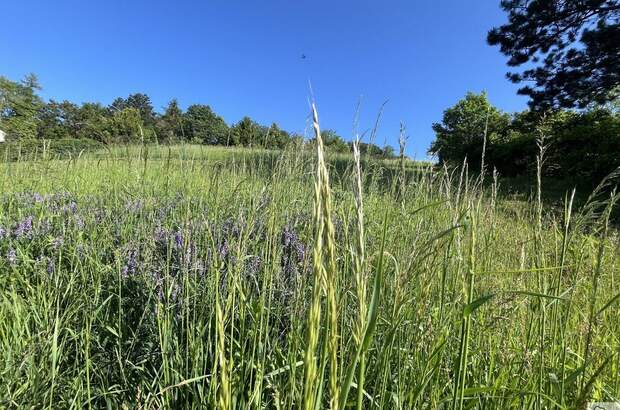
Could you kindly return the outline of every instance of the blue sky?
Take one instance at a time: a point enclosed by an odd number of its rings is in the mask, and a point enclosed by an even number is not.
[[[322,127],[334,129],[346,138],[351,138],[357,103],[361,96],[359,131],[371,128],[382,103],[387,100],[377,139],[378,144],[386,142],[396,146],[400,121],[405,122],[409,136],[407,154],[423,159],[433,136],[431,123],[441,119],[442,112],[469,91],[487,91],[492,102],[506,111],[524,110],[527,102],[505,78],[505,57],[485,43],[486,31],[506,19],[498,0],[362,1],[292,1],[178,0],[36,1],[3,1],[0,29],[0,74],[16,80],[29,72],[36,72],[44,88],[43,97],[77,102],[96,101],[108,104],[116,97],[140,91],[148,94],[159,111],[171,97],[176,97],[184,108],[195,102],[208,104],[230,124],[247,115],[265,125],[275,121],[287,130],[304,133],[307,127],[310,81],[317,104]]]

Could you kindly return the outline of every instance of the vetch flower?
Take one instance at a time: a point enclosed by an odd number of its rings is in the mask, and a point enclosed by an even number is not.
[[[256,256],[250,256],[246,259],[245,268],[245,274],[249,277],[256,277],[260,271],[262,267],[262,258],[259,256],[254,255]]]
[[[11,266],[16,266],[18,262],[18,260],[17,255],[15,250],[11,248],[11,249],[7,252],[6,257],[7,260]]]
[[[82,230],[83,230],[85,225],[84,221],[82,217],[78,215],[77,214],[74,218],[74,223],[76,228],[81,231]]]
[[[25,238],[32,239],[33,223],[33,216],[28,216],[18,223],[14,228],[13,232],[13,236],[17,239]]]
[[[282,232],[281,237],[282,252],[281,261],[281,266],[284,274],[287,279],[291,279],[298,275],[299,271],[299,265],[303,263],[306,253],[306,246],[300,239],[296,232],[288,226],[285,226]]]
[[[218,247],[218,255],[221,260],[226,260],[229,254],[229,249],[228,242],[225,238],[223,242]]]
[[[138,199],[139,200],[131,200],[126,202],[125,205],[125,210],[129,212],[134,212],[134,213],[139,211],[143,209],[143,205],[142,201]]]
[[[48,233],[52,230],[52,226],[51,222],[47,219],[43,219],[39,224],[38,229],[38,233],[44,235]]]
[[[174,242],[177,248],[179,249],[183,247],[183,237],[180,231],[176,231],[174,235]]]
[[[46,269],[47,272],[50,276],[55,270],[55,264],[53,259],[51,258],[49,258],[48,263]]]
[[[84,245],[80,244],[79,243],[76,247],[76,253],[79,260],[83,260],[85,256],[85,249]]]
[[[56,250],[60,249],[63,246],[64,242],[64,238],[63,236],[59,236],[55,238],[54,238],[52,242],[52,247]]]
[[[76,201],[72,200],[63,208],[63,210],[65,213],[69,213],[69,212],[74,214],[77,213],[77,209],[78,207]]]
[[[125,265],[122,269],[122,274],[123,278],[127,278],[131,275],[137,274],[138,262],[137,258],[138,256],[138,251],[134,249],[130,249],[127,253],[126,262],[125,260]]]

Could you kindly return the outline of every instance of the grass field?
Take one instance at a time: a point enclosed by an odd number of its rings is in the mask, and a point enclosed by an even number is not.
[[[5,408],[292,408],[522,408],[527,409],[578,408],[588,401],[611,401],[620,398],[620,240],[607,221],[613,199],[605,189],[582,207],[571,207],[569,192],[563,209],[547,210],[537,201],[516,201],[498,196],[496,186],[473,179],[460,170],[449,172],[395,162],[387,163],[361,158],[359,170],[353,157],[326,158],[296,150],[274,152],[186,146],[121,148],[62,159],[46,156],[0,163],[0,407]]]

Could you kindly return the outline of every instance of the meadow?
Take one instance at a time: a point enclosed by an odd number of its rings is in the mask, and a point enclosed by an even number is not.
[[[580,408],[590,401],[612,401],[620,398],[620,238],[609,217],[616,201],[610,178],[581,206],[574,205],[568,191],[561,206],[543,207],[535,179],[530,200],[505,197],[491,175],[471,176],[465,167],[451,170],[352,156],[324,157],[321,149],[273,151],[232,148],[148,145],[101,150],[67,158],[44,153],[0,163],[0,408],[218,408],[222,409],[415,408],[559,409]]]

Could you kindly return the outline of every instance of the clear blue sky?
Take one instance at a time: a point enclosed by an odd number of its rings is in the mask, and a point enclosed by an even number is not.
[[[407,154],[423,159],[433,136],[431,123],[440,120],[443,110],[453,104],[468,91],[487,91],[492,102],[504,110],[511,111],[525,109],[526,99],[516,95],[516,87],[505,79],[505,59],[496,48],[487,45],[485,39],[488,29],[506,20],[497,0],[308,1],[158,0],[55,1],[7,0],[1,5],[0,44],[0,74],[17,80],[30,71],[37,74],[44,88],[43,97],[77,102],[96,101],[108,104],[116,97],[140,91],[148,94],[159,111],[171,97],[176,97],[184,108],[195,102],[208,104],[230,124],[247,115],[265,125],[275,121],[287,130],[303,133],[307,127],[310,80],[323,128],[332,128],[350,140],[357,100],[362,97],[359,130],[371,128],[383,100],[388,100],[376,142],[396,145],[400,120],[406,122],[409,138]]]

